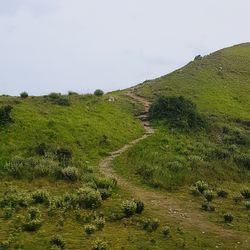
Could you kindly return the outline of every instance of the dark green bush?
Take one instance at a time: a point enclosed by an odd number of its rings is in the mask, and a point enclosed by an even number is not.
[[[37,155],[41,156],[45,156],[46,152],[46,144],[45,143],[41,143],[37,145],[35,149]]]
[[[98,240],[95,241],[93,247],[92,245],[92,250],[106,250],[108,246],[106,242],[98,239]]]
[[[201,207],[202,210],[211,212],[215,211],[215,207],[213,205],[212,206],[210,202],[204,202]]]
[[[141,214],[143,212],[144,208],[144,203],[142,201],[138,200],[134,200],[134,201],[136,204],[136,213]]]
[[[34,207],[30,207],[28,210],[28,217],[30,220],[39,219],[41,217],[41,213],[39,209]]]
[[[27,92],[21,92],[20,95],[20,97],[24,99],[28,97],[29,96]]]
[[[228,213],[227,213],[223,215],[224,221],[227,223],[231,223],[232,222],[234,218],[232,214]]]
[[[163,235],[168,236],[169,236],[170,232],[170,227],[169,226],[165,226],[162,231]]]
[[[97,96],[103,96],[104,92],[100,89],[98,89],[94,91],[94,95]]]
[[[241,192],[240,192],[242,196],[246,199],[250,199],[250,190],[246,188],[246,189],[241,190]]]
[[[12,106],[8,105],[4,105],[0,107],[0,125],[5,125],[13,121],[12,120],[12,119],[10,115],[13,108]]]
[[[126,200],[128,201],[124,201],[122,204],[122,210],[124,214],[128,217],[130,217],[136,213],[137,205],[134,201],[132,201]]]
[[[42,190],[37,190],[32,193],[32,195],[31,195],[34,202],[34,203],[41,204],[48,204],[49,202],[49,195],[47,191],[45,190],[44,190],[40,189]]]
[[[105,224],[105,219],[101,217],[97,218],[94,220],[94,225],[95,225],[97,230],[102,230],[104,228]]]
[[[249,153],[245,154],[247,153],[243,153],[235,157],[236,162],[250,170],[250,155]]]
[[[84,228],[85,233],[88,235],[90,235],[94,233],[97,229],[95,225],[94,225],[88,224],[90,225],[86,225]]]
[[[56,155],[58,160],[63,164],[68,164],[71,159],[72,159],[72,151],[66,148],[60,148],[56,150]]]
[[[227,191],[220,189],[217,191],[217,196],[223,198],[227,198],[229,194],[228,193]]]
[[[204,127],[204,123],[201,117],[197,112],[195,104],[181,96],[179,97],[165,97],[161,96],[151,106],[149,112],[149,118],[153,120],[166,120],[171,128],[191,129]]]
[[[233,200],[235,204],[238,204],[245,198],[241,195],[243,194],[234,194],[233,196]]]
[[[107,199],[112,195],[112,193],[110,189],[98,189],[101,195],[102,200],[106,200]]]
[[[70,106],[70,102],[68,98],[63,96],[59,93],[50,93],[47,97],[51,103],[62,106]]]
[[[206,190],[208,189],[208,184],[206,182],[202,181],[198,181],[195,183],[195,187],[197,188],[200,193],[202,193]]]
[[[206,190],[203,192],[204,196],[208,202],[211,202],[214,198],[214,192],[211,190]]]
[[[78,168],[74,167],[67,167],[63,169],[62,170],[62,179],[69,181],[74,182],[78,180],[79,180],[80,176]]]
[[[33,220],[28,219],[27,221],[22,224],[22,227],[23,231],[32,232],[39,230],[41,228],[42,224],[41,220],[37,219],[33,219]]]
[[[143,229],[149,232],[151,232],[156,231],[160,224],[159,220],[157,219],[144,219],[142,222]]]
[[[53,235],[51,239],[50,238],[50,243],[52,246],[56,246],[60,249],[64,249],[66,244],[65,243],[65,242],[62,236],[60,235]]]
[[[80,208],[96,208],[101,206],[101,203],[102,199],[99,191],[93,189],[88,187],[86,187],[78,189],[77,194],[75,198],[75,201]]]

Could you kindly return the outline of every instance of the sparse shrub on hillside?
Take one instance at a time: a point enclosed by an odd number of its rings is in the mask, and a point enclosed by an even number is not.
[[[210,202],[205,202],[203,203],[202,204],[201,209],[205,211],[207,211],[211,212],[215,211],[215,207],[213,205],[212,206]]]
[[[241,195],[243,194],[234,194],[232,198],[235,204],[238,204],[245,198]]]
[[[79,206],[81,208],[96,208],[101,206],[101,203],[102,199],[99,191],[88,187],[86,187],[78,189],[77,194],[75,198],[76,199],[75,201]]]
[[[34,202],[34,203],[41,204],[48,204],[49,202],[49,195],[47,191],[42,189],[38,190],[37,190],[32,193],[32,195],[31,195]]]
[[[36,154],[40,156],[45,156],[46,152],[46,144],[45,143],[41,143],[37,145],[35,149]]]
[[[103,96],[104,92],[100,89],[98,89],[94,91],[94,95],[97,96]]]
[[[106,242],[98,239],[98,240],[95,241],[92,247],[92,250],[106,250],[108,246]]]
[[[52,246],[56,246],[60,249],[64,249],[66,244],[65,241],[61,235],[53,235],[51,239],[50,238],[50,243]]]
[[[243,153],[235,157],[235,161],[246,168],[250,170],[250,154],[248,153]]]
[[[64,96],[63,96],[59,93],[50,93],[47,97],[50,102],[57,105],[64,106],[70,106],[70,102],[68,98]]]
[[[40,219],[34,219],[32,220],[28,219],[27,221],[22,224],[22,227],[23,231],[32,232],[36,231],[40,229],[42,225],[42,223]]]
[[[6,219],[10,219],[12,217],[13,213],[14,212],[12,208],[6,207],[8,208],[3,209],[3,217]]]
[[[60,148],[56,150],[56,154],[57,158],[60,162],[61,163],[65,165],[67,165],[72,158],[72,151],[66,148]]]
[[[79,95],[77,92],[71,91],[68,91],[68,94],[69,96],[76,95],[74,96]]]
[[[95,225],[94,225],[88,224],[90,225],[86,225],[84,228],[85,233],[88,235],[90,235],[94,233],[97,229]]]
[[[169,236],[170,232],[170,227],[169,226],[165,226],[162,230],[163,235],[165,236]]]
[[[206,190],[208,189],[208,184],[206,182],[200,180],[199,182],[198,180],[195,184],[195,188],[196,186],[198,190],[201,194],[202,193]]]
[[[156,231],[160,224],[159,220],[157,219],[143,219],[142,222],[143,229],[149,232],[151,232]]]
[[[142,201],[138,200],[134,200],[134,201],[136,204],[136,212],[137,214],[141,214],[143,212],[144,208],[144,203]]]
[[[130,201],[129,200],[125,201],[122,204],[122,210],[127,217],[130,217],[136,213],[137,205],[134,201]]]
[[[241,192],[240,192],[242,196],[246,199],[250,199],[250,189],[246,188],[246,189],[241,190]]]
[[[98,189],[101,195],[102,200],[106,200],[108,198],[112,195],[112,193],[110,189]]]
[[[28,210],[28,217],[30,220],[39,219],[41,217],[41,213],[39,209],[34,207],[30,207]]]
[[[231,223],[232,222],[234,218],[232,214],[228,213],[227,213],[223,215],[224,221],[227,223]]]
[[[179,97],[165,97],[161,96],[151,106],[149,112],[149,118],[153,120],[166,120],[171,128],[191,129],[196,128],[200,128],[204,126],[204,123],[201,117],[197,112],[195,104],[181,96]]]
[[[94,180],[95,183],[98,188],[104,188],[106,189],[113,188],[117,186],[117,180],[114,178],[101,177],[97,177],[95,176],[93,180]]]
[[[13,121],[12,120],[12,119],[10,115],[13,108],[11,105],[4,105],[0,107],[0,126],[3,125],[5,125]]]
[[[217,196],[223,198],[227,198],[229,194],[228,192],[222,189],[219,189],[217,192]]]
[[[214,157],[218,159],[222,159],[223,160],[228,158],[232,155],[231,154],[228,150],[219,148],[216,148],[213,153]]]
[[[20,94],[20,97],[24,99],[28,97],[29,96],[27,92],[23,91],[25,92],[21,92]]]
[[[211,190],[206,190],[203,192],[204,196],[208,202],[211,202],[214,198],[214,192]]]
[[[247,210],[250,210],[250,201],[246,201],[245,205]]]
[[[102,230],[104,228],[105,224],[105,219],[101,217],[97,218],[94,220],[94,225],[95,225],[97,230]]]
[[[80,179],[80,176],[78,168],[74,167],[67,167],[63,169],[62,170],[62,179],[69,181],[74,182]]]

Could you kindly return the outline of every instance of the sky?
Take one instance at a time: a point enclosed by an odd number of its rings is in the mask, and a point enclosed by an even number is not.
[[[21,91],[26,91],[31,95],[41,95],[56,92],[66,93],[70,90],[82,93],[88,93],[98,88],[108,91],[129,87],[149,79],[164,75],[184,65],[193,59],[198,54],[205,55],[222,48],[245,42],[250,42],[250,32],[249,28],[250,20],[250,0],[131,0],[0,0],[0,94],[18,95]]]

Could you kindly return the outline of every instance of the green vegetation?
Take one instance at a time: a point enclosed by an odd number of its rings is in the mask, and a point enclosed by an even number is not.
[[[97,96],[103,96],[104,94],[104,92],[100,89],[98,89],[94,91],[94,95]]]

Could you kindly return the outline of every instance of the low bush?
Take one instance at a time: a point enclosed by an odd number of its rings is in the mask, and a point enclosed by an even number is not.
[[[37,155],[41,156],[45,156],[47,147],[45,143],[41,143],[39,144],[35,147],[35,151]]]
[[[106,250],[108,246],[106,242],[98,239],[98,240],[95,241],[92,247],[92,250]]]
[[[134,201],[136,204],[136,212],[137,214],[141,214],[143,212],[144,208],[144,203],[142,201],[138,200],[134,200]]]
[[[3,212],[3,217],[6,219],[10,219],[12,217],[13,213],[13,209],[8,207],[4,209]]]
[[[10,115],[11,115],[11,110],[12,112],[13,107],[9,105],[4,105],[0,107],[0,126],[3,125],[5,125],[13,121],[12,120],[12,119]]]
[[[102,230],[104,228],[105,224],[105,219],[101,217],[97,218],[94,220],[94,225],[95,225],[97,230]]]
[[[218,189],[220,190],[217,190],[217,196],[223,198],[227,198],[229,194],[228,193],[228,192],[222,189]]]
[[[112,195],[112,193],[110,189],[98,189],[101,195],[102,200],[106,200],[107,199]]]
[[[247,210],[250,210],[250,201],[246,201],[245,205]]]
[[[200,193],[202,193],[206,190],[208,189],[208,184],[206,182],[199,180],[201,181],[197,181],[195,184],[196,189],[197,188]]]
[[[232,198],[235,204],[238,204],[245,198],[241,195],[243,194],[234,194]]]
[[[215,211],[215,207],[213,205],[212,206],[210,202],[204,202],[201,207],[202,210],[206,211],[211,212]]]
[[[88,224],[90,225],[86,225],[84,228],[85,233],[88,235],[90,235],[94,233],[97,229],[95,225],[94,225]]]
[[[45,190],[40,189],[42,190],[37,190],[32,193],[31,196],[33,200],[34,203],[39,204],[48,204],[49,202],[49,195],[47,191]]]
[[[59,105],[62,106],[70,106],[70,102],[68,98],[63,96],[59,93],[50,93],[47,97],[48,100],[53,104]]]
[[[162,230],[163,235],[165,236],[169,236],[170,232],[170,227],[169,226],[165,226]]]
[[[250,154],[243,153],[239,155],[235,158],[236,162],[248,169],[250,170]]]
[[[201,117],[197,112],[195,104],[181,96],[179,97],[166,97],[162,96],[157,99],[151,106],[149,112],[149,118],[155,120],[166,120],[171,128],[191,129],[204,127],[204,123]]]
[[[63,169],[62,170],[62,179],[72,182],[75,182],[79,180],[80,178],[80,176],[78,168],[74,167],[67,167]]]
[[[96,177],[96,175],[93,179],[93,180],[98,188],[108,189],[111,188],[111,189],[116,187],[117,185],[117,180],[114,178],[100,177]]]
[[[30,207],[28,210],[28,217],[30,220],[39,219],[41,217],[41,213],[39,209],[34,207]]]
[[[101,206],[101,202],[102,200],[101,195],[99,191],[88,187],[86,187],[78,189],[77,194],[75,198],[76,203],[78,204],[80,208],[97,208]]]
[[[104,95],[104,91],[100,89],[96,89],[94,92],[94,95],[100,97],[98,96],[103,96]]]
[[[29,96],[27,92],[23,91],[25,92],[21,92],[20,94],[20,97],[24,99],[28,97]]]
[[[62,236],[60,235],[53,235],[49,242],[50,242],[51,245],[54,246],[58,247],[60,249],[64,249],[66,244]]]
[[[242,196],[246,199],[250,199],[250,190],[246,188],[246,189],[241,190],[241,192],[240,192]]]
[[[42,223],[40,219],[34,219],[32,220],[28,219],[27,221],[22,224],[22,227],[23,231],[32,232],[36,231],[40,229],[42,225]]]
[[[159,220],[157,219],[144,219],[142,222],[143,229],[149,232],[151,232],[156,231],[160,224]]]
[[[56,150],[56,154],[57,158],[59,161],[61,163],[65,165],[67,165],[72,158],[72,151],[66,148],[60,148]]]
[[[224,221],[224,222],[229,223],[231,223],[232,222],[234,218],[232,214],[228,213],[227,213],[223,215]]]
[[[203,194],[204,194],[204,196],[208,202],[211,202],[214,198],[214,192],[211,190],[205,190]]]
[[[124,201],[122,204],[122,210],[124,214],[128,217],[130,217],[136,213],[137,208],[137,204],[133,201],[132,201],[126,200],[128,201]]]

